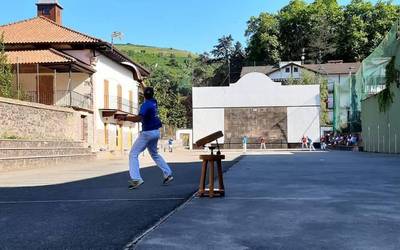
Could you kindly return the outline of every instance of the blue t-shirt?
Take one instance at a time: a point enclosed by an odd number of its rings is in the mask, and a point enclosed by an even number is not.
[[[142,118],[142,131],[147,131],[156,130],[162,127],[162,124],[158,116],[158,108],[157,101],[154,99],[147,99],[149,100],[145,100],[145,101],[141,106],[139,114]]]

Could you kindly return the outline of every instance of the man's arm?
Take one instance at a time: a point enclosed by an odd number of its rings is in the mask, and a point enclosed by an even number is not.
[[[135,123],[140,122],[142,121],[142,117],[140,115],[136,115],[134,116],[126,117],[125,119],[126,121],[135,122]]]

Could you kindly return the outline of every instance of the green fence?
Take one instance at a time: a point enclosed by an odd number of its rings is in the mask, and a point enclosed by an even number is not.
[[[339,132],[349,131],[350,132],[361,132],[361,101],[378,93],[386,88],[386,69],[389,63],[393,60],[395,69],[400,72],[400,39],[399,41],[400,32],[399,28],[400,26],[399,21],[397,21],[380,44],[367,58],[363,60],[359,69],[356,74],[349,78],[346,83],[340,86],[335,86],[334,99],[335,103],[334,112],[334,129]],[[349,96],[349,100],[340,100],[340,97],[344,96],[344,94]]]

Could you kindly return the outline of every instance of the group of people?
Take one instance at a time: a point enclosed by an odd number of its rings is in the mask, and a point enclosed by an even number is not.
[[[315,151],[314,143],[312,139],[310,137],[303,135],[303,137],[301,139],[301,145],[302,149],[309,149],[311,151]]]
[[[260,136],[262,137],[259,137],[260,149],[266,149],[266,140],[264,136]],[[242,140],[243,147],[243,151],[245,152],[247,151],[248,137],[245,135]]]
[[[327,145],[340,146],[338,145],[349,146],[357,146],[360,140],[359,136],[356,134],[337,134],[335,135],[331,134],[327,134],[321,138],[321,142],[323,139],[324,141]]]

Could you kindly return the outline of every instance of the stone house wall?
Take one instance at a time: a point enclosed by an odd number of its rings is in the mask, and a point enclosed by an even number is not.
[[[82,124],[82,112],[74,111],[73,109],[27,102],[0,97],[0,138],[16,137],[17,139],[38,140],[73,140],[78,141],[82,139],[83,128],[86,126],[87,131],[85,139],[90,143],[92,139],[93,121],[93,117],[91,114],[87,114],[87,123],[84,127]]]

